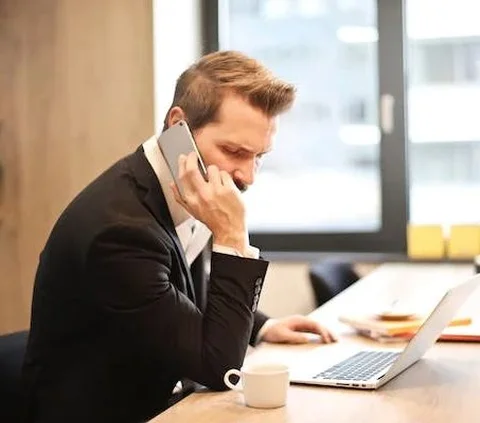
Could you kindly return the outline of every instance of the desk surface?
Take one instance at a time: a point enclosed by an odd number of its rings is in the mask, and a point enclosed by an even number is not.
[[[270,410],[258,410],[244,407],[241,395],[235,391],[194,393],[150,422],[159,423],[193,421],[198,423],[235,422],[263,423],[274,422],[304,423],[324,421],[329,422],[360,422],[419,423],[425,422],[448,423],[462,423],[480,421],[480,344],[439,342],[429,350],[422,359],[377,391],[360,391],[347,389],[290,385],[287,407]],[[245,361],[281,360],[287,363],[295,362],[300,355],[316,348],[330,349],[334,354],[336,348],[342,348],[350,344],[377,348],[379,344],[355,335],[345,326],[338,322],[338,314],[347,310],[376,310],[380,304],[387,304],[401,296],[410,298],[417,308],[431,309],[448,287],[473,275],[473,266],[457,264],[404,264],[396,263],[383,265],[366,277],[311,314],[334,329],[340,336],[340,342],[334,345],[323,345],[313,344],[296,346],[261,344]],[[480,319],[479,291],[462,307],[463,312]],[[387,344],[386,348],[400,346]]]

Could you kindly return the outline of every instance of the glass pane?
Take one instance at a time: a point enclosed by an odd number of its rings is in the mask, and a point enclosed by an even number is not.
[[[266,159],[255,184],[246,195],[249,211],[251,229],[263,232],[328,232],[377,231],[381,225],[379,156],[377,50],[376,2],[372,0],[227,0],[220,3],[220,48],[240,50],[260,60],[279,76],[297,85],[297,101],[292,111],[282,117],[274,150]]]
[[[480,5],[479,0],[444,0],[440,3],[436,0],[408,0],[407,5],[407,28],[409,44],[409,84],[408,99],[409,103],[410,177],[410,220],[417,223],[480,223],[480,27],[479,23]]]

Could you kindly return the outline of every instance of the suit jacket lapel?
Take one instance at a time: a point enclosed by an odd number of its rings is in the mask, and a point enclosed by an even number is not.
[[[127,158],[129,164],[138,185],[144,193],[142,201],[145,205],[152,213],[160,224],[165,228],[173,243],[176,251],[180,259],[181,266],[187,280],[187,287],[188,295],[195,303],[195,290],[193,284],[192,276],[185,256],[184,251],[179,239],[162,190],[157,177],[144,155],[142,147],[139,147],[136,152]]]

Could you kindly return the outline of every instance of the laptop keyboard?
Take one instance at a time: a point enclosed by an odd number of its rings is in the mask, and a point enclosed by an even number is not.
[[[318,374],[314,376],[314,379],[335,379],[344,380],[363,381],[367,380],[374,375],[390,366],[400,353],[396,352],[372,351],[363,351],[356,354]]]

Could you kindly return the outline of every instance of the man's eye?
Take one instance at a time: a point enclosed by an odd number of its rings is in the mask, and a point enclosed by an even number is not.
[[[224,150],[227,154],[233,155],[237,155],[241,152],[239,150],[235,149],[233,149],[225,147]]]

